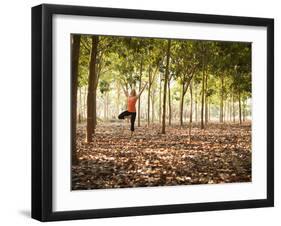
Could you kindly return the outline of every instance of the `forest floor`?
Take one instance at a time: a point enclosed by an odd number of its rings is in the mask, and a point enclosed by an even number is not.
[[[99,123],[92,143],[88,144],[85,141],[85,125],[78,126],[77,139],[77,149],[79,160],[79,165],[72,167],[72,189],[77,190],[105,188],[140,187],[151,186],[201,184],[210,184],[240,182],[251,182],[251,123],[246,123],[242,125],[234,124],[209,124],[205,130],[201,130],[198,125],[193,125],[191,140],[189,144],[188,126],[181,128],[178,126],[166,126],[166,134],[160,134],[160,125],[155,125],[145,126],[143,122],[141,127],[137,127],[133,138],[130,138],[129,123],[122,121],[121,122]]]

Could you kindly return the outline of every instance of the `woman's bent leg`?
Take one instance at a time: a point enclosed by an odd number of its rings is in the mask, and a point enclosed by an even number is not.
[[[122,112],[120,115],[119,113],[118,119],[125,119],[125,117],[130,115],[130,112],[126,111]]]

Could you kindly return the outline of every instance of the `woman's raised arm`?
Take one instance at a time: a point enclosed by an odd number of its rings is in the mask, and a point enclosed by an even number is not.
[[[123,86],[122,84],[121,86],[126,97],[128,97],[128,90],[127,92]]]
[[[144,90],[148,84],[148,82],[146,82],[146,83],[143,87],[140,92],[137,96],[137,98],[139,98]]]

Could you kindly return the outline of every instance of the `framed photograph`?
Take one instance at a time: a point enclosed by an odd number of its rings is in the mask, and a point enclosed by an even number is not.
[[[137,10],[42,4],[32,8],[32,217],[41,221],[47,221],[126,216],[265,207],[274,206],[274,19]]]

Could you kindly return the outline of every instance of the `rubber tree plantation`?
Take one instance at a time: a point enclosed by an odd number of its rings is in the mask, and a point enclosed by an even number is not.
[[[183,40],[158,38],[98,36],[96,35],[71,35],[71,60],[72,96],[71,100],[72,134],[71,162],[72,190],[180,185],[229,183],[238,182],[251,182],[251,43],[195,40]]]

